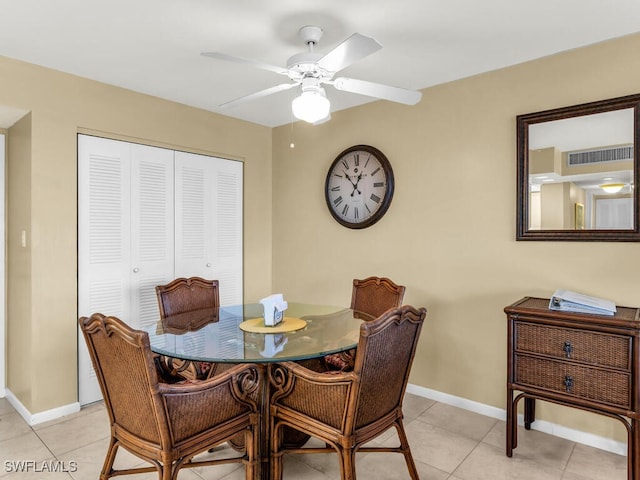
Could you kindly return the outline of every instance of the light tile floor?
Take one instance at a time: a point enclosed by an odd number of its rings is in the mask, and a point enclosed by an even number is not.
[[[520,430],[518,447],[511,458],[505,457],[505,422],[408,394],[404,402],[405,426],[421,480],[626,480],[626,457],[599,450],[534,431]],[[97,480],[106,453],[109,433],[106,411],[101,403],[82,408],[81,412],[33,427],[27,425],[6,399],[0,399],[0,480]],[[319,480],[340,479],[337,455],[294,455],[285,457],[284,480]],[[360,479],[406,480],[410,479],[402,456],[398,454],[368,453],[357,456],[357,472]],[[237,464],[180,471],[179,480],[244,480],[244,469]],[[140,464],[140,460],[121,449],[115,466],[134,466]],[[397,444],[397,435],[391,430],[376,441],[389,445]],[[156,480],[158,475],[151,473],[128,477],[141,480]],[[28,469],[18,467],[20,459],[33,462]],[[48,466],[69,471],[46,472]]]

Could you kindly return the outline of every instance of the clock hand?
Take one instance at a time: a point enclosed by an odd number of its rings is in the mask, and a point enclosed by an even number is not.
[[[362,174],[359,175],[357,180],[356,183],[353,182],[347,173],[343,170],[345,177],[353,187],[353,190],[351,194],[351,197],[353,197],[355,192],[356,192],[356,189],[360,195],[361,193],[357,188],[358,183],[360,180]]]
[[[351,184],[351,185],[355,187],[357,185],[355,184],[351,181],[351,179],[347,173],[343,170],[343,172],[345,176],[345,177]]]
[[[352,197],[357,190],[358,194],[361,194],[361,191],[357,188],[360,180],[362,179],[362,171],[358,176],[356,181],[354,185],[353,183],[354,189],[351,195]]]

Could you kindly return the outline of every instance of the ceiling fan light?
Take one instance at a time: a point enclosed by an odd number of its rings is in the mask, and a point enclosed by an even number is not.
[[[330,112],[330,103],[321,88],[304,90],[301,95],[295,98],[292,103],[292,111],[294,116],[299,119],[311,123],[315,123],[327,117]]]
[[[611,194],[620,192],[624,186],[624,184],[620,183],[617,183],[613,184],[608,184],[600,185],[601,188],[606,192]]]

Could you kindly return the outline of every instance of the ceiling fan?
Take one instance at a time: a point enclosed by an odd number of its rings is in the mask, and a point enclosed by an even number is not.
[[[409,105],[414,105],[419,102],[422,96],[421,92],[345,77],[333,78],[337,72],[383,48],[375,39],[356,33],[326,54],[315,53],[314,48],[322,36],[323,30],[316,26],[304,26],[298,31],[299,35],[308,47],[308,51],[294,55],[287,60],[286,68],[275,66],[261,62],[216,52],[202,52],[203,56],[242,64],[246,64],[288,77],[290,81],[223,103],[220,107],[230,107],[300,86],[302,93],[292,101],[292,109],[295,117],[310,123],[318,123],[329,118],[330,106],[323,85],[330,85],[339,90]]]

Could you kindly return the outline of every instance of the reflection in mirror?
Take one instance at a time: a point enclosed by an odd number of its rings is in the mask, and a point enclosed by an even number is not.
[[[636,121],[640,96],[634,96],[525,115],[518,116],[518,228],[517,239],[638,241],[638,193],[634,187],[638,167],[634,159],[638,148]]]
[[[529,228],[538,230],[610,228],[619,229],[633,229],[633,108],[529,125]],[[578,217],[575,204],[583,206]]]

